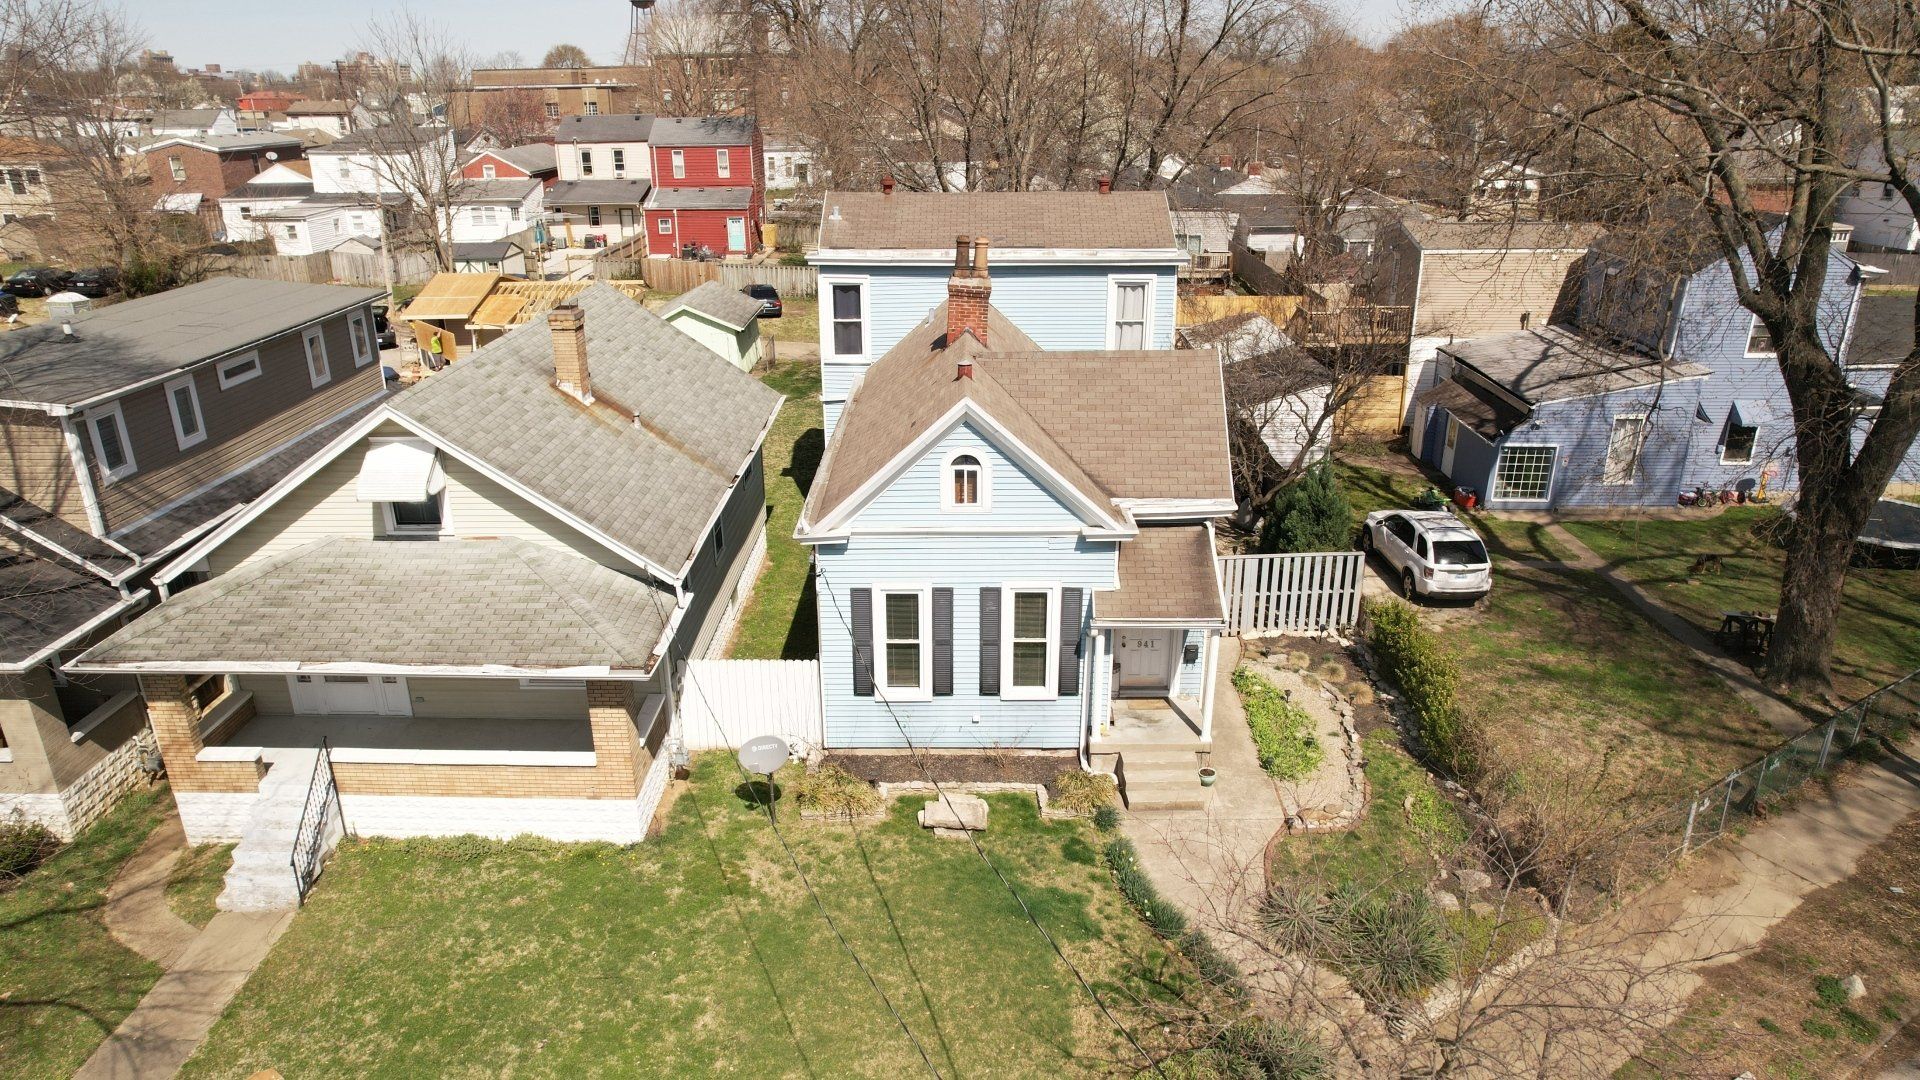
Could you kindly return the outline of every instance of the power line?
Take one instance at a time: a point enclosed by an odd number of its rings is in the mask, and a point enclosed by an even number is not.
[[[774,785],[768,777],[768,824],[822,917],[842,948],[854,962],[907,1037],[935,1080],[941,1080],[941,1074],[927,1051],[871,971],[842,931],[826,906],[780,827],[774,812]],[[753,779],[739,762],[736,746],[700,685],[689,662],[673,638],[668,637],[666,658],[669,666],[666,690],[671,697],[674,657],[677,652],[688,681],[699,695],[727,747],[737,770],[751,790]],[[661,600],[655,591],[650,595],[656,614],[660,614]]]
[[[963,829],[963,833],[980,859],[991,870],[1002,886],[1015,900],[1022,912],[1093,1001],[1106,1020],[1118,1031],[1154,1072],[1165,1080],[1166,1075],[1159,1064],[1117,1018],[1080,970],[1063,951],[1053,936],[1036,918],[1024,898],[982,848],[973,830]],[[876,698],[883,707],[906,743],[910,754],[943,803],[947,801],[943,787],[935,777],[892,705],[884,696],[876,694]],[[851,639],[851,626],[816,559],[813,571],[819,579],[815,598],[824,593],[831,597],[836,616]],[[866,663],[869,678],[877,677],[870,657]],[[853,650],[854,662],[859,664],[858,651]]]

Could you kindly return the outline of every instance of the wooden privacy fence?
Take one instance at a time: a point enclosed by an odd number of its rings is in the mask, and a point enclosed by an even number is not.
[[[816,660],[689,660],[680,695],[681,737],[688,751],[735,748],[753,737],[767,735],[802,740],[815,747],[823,746],[824,732],[821,709],[820,663]]]
[[[811,297],[817,295],[817,271],[812,266],[791,266],[776,264],[706,262],[659,258],[610,261],[605,267],[608,272],[619,271],[630,277],[643,277],[651,289],[669,293],[683,293],[707,281],[717,281],[731,288],[742,288],[749,284],[771,284],[784,296]],[[602,264],[596,259],[596,275],[602,270]]]
[[[1312,632],[1353,627],[1358,618],[1364,575],[1365,554],[1357,551],[1225,556],[1218,558],[1229,633],[1251,636]]]
[[[301,256],[258,255],[217,257],[209,266],[209,273],[311,284],[334,283],[379,286],[385,284],[379,255],[330,251]],[[393,255],[393,281],[397,284],[423,284],[439,270],[433,258],[416,252],[403,252]]]

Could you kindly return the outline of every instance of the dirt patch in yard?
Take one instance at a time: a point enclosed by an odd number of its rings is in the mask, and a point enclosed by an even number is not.
[[[827,753],[825,760],[866,781],[892,783],[934,780],[943,783],[1025,783],[1046,785],[1050,798],[1059,794],[1053,783],[1060,772],[1079,768],[1075,751],[1012,753],[944,753],[924,751],[920,753]]]
[[[1353,656],[1352,647],[1324,638],[1283,637],[1260,639],[1245,639],[1242,655],[1265,660],[1278,666],[1298,671],[1310,679],[1333,686],[1352,703],[1355,729],[1363,737],[1376,730],[1394,728],[1392,718],[1377,696],[1370,681]]]

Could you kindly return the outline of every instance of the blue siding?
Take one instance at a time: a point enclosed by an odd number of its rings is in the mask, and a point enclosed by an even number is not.
[[[1855,368],[1849,371],[1849,380],[1856,388],[1883,396],[1895,370],[1890,367]],[[1920,439],[1909,447],[1900,465],[1896,467],[1890,483],[1897,485],[1920,484]],[[1854,440],[1854,448],[1856,453],[1864,440],[1872,420],[1863,417],[1858,424]]]
[[[1186,632],[1183,642],[1182,660],[1174,681],[1174,694],[1178,696],[1199,699],[1202,695],[1206,647],[1208,635],[1206,630],[1193,629]],[[1189,663],[1185,658],[1187,648],[1195,649],[1195,659]]]
[[[1011,701],[979,695],[979,588],[1015,582],[1045,582],[1088,589],[1083,606],[1083,629],[1093,590],[1117,588],[1116,542],[1099,542],[1064,536],[996,536],[987,544],[977,536],[857,537],[844,544],[820,546],[815,552],[826,740],[829,747],[905,747],[896,716],[918,746],[961,748],[1067,748],[1079,746],[1093,649],[1083,647],[1083,695],[1048,701]],[[954,587],[954,695],[920,702],[887,702],[852,694],[850,588],[909,583]]]
[[[979,525],[1056,528],[1064,532],[1080,528],[1081,519],[1049,490],[1002,453],[970,423],[963,423],[932,447],[928,453],[855,517],[855,528],[885,528],[943,526],[958,528]],[[948,454],[965,450],[980,459],[987,473],[988,512],[943,511],[944,465]]]

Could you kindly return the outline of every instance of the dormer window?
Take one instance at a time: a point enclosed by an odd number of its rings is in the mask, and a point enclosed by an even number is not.
[[[986,509],[990,476],[979,455],[971,450],[950,455],[945,464],[945,481],[943,485],[943,509],[961,511],[977,511]]]

